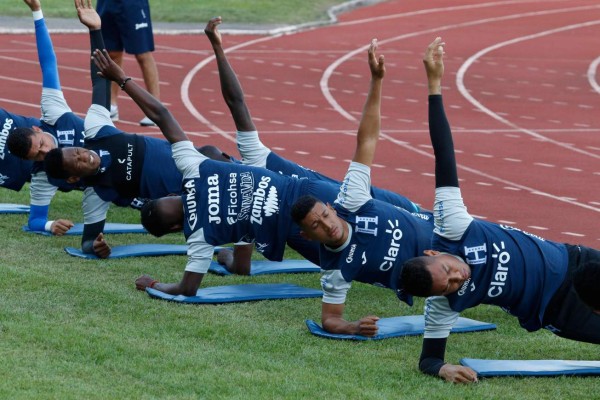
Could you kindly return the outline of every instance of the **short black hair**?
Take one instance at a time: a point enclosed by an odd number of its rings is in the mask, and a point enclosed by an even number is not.
[[[294,203],[291,209],[291,215],[292,219],[296,224],[300,225],[301,222],[315,205],[319,200],[315,197],[311,195],[303,195]]]
[[[573,285],[578,295],[583,302],[595,310],[600,310],[600,261],[595,260],[586,262],[577,269],[573,274]]]
[[[54,148],[47,153],[44,159],[44,168],[48,177],[56,179],[65,179],[69,177],[68,172],[64,169],[63,162],[64,160],[62,150],[61,148]]]
[[[157,200],[148,200],[142,207],[140,211],[141,217],[141,223],[146,230],[151,234],[156,237],[160,237],[170,232],[170,227],[165,223],[165,219],[161,218]]]
[[[403,289],[408,294],[420,297],[427,297],[431,295],[433,280],[431,273],[426,267],[428,264],[428,256],[421,256],[412,258],[404,262],[398,283],[398,287]]]
[[[32,144],[32,139],[31,139],[34,134],[33,128],[20,127],[15,129],[8,135],[7,142],[7,146],[10,152],[17,157],[24,159],[26,158],[31,148]]]

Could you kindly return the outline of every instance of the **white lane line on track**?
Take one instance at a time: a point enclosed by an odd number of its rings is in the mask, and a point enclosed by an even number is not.
[[[483,49],[467,59],[463,65],[458,69],[456,80],[459,92],[472,104],[487,115],[496,120],[515,129],[519,129],[525,134],[544,140],[562,148],[592,157],[600,159],[600,155],[588,152],[582,149],[549,138],[529,129],[523,128],[486,107],[470,94],[464,83],[464,78],[467,71],[471,66],[474,63],[486,54],[501,48],[528,40],[537,39],[546,36],[571,30],[584,28],[600,24],[600,20],[595,20],[582,23],[568,25],[524,36],[501,42]],[[595,8],[599,8],[600,6],[596,6]]]

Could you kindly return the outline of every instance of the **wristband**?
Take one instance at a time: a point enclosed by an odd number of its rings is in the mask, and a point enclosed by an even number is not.
[[[52,220],[50,220],[45,223],[44,230],[47,232],[51,232],[52,223],[53,225],[54,221]]]
[[[130,77],[128,77],[124,79],[122,83],[119,84],[119,87],[122,89],[120,90],[124,90],[124,88],[127,82],[128,82],[133,79]]]
[[[32,11],[32,13],[34,21],[40,20],[40,19],[44,18],[43,15],[41,8],[40,10],[34,11]]]

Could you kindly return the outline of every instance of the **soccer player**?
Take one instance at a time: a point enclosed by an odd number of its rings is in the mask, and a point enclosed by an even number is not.
[[[108,208],[111,202],[119,206],[141,207],[140,199],[161,197],[173,193],[180,193],[181,176],[172,159],[169,143],[164,140],[126,133],[116,128],[110,118],[110,82],[97,74],[97,67],[91,61],[92,93],[92,103],[85,117],[85,147],[56,148],[52,150],[45,156],[44,165],[49,176],[86,187],[83,200],[84,228],[82,239],[82,250],[87,253],[92,253],[103,259],[110,255],[111,250],[102,233]],[[88,0],[76,0],[75,3],[80,21],[89,28],[92,49],[104,48],[101,32],[101,19]],[[130,81],[120,83],[122,87]]]
[[[357,321],[348,321],[343,318],[347,293],[353,280],[393,289],[402,301],[408,301],[397,286],[397,279],[402,263],[406,260],[420,254],[428,247],[433,227],[430,214],[414,214],[373,198],[370,191],[370,167],[373,161],[380,130],[380,111],[382,84],[385,73],[384,57],[375,55],[377,44],[374,39],[369,50],[369,64],[371,72],[371,85],[358,129],[355,153],[333,206],[308,196],[299,199],[292,209],[292,216],[306,238],[320,242],[320,258],[322,271],[321,284],[324,293],[322,303],[322,324],[324,329],[333,333],[360,334],[366,336],[377,335],[377,316],[369,315]]]
[[[82,145],[84,141],[83,134],[83,120],[74,114],[66,102],[60,84],[57,62],[52,43],[43,15],[40,0],[24,0],[32,12],[34,21],[38,56],[42,73],[41,120],[16,115],[0,109],[0,116],[3,122],[2,131],[0,138],[0,182],[13,190],[19,190],[27,180],[31,180],[30,193],[30,212],[28,224],[29,229],[37,231],[47,231],[59,236],[67,232],[73,225],[72,221],[66,219],[48,220],[49,205],[58,188],[62,190],[71,190],[76,187],[63,181],[55,181],[49,182],[42,161],[46,153],[54,148]],[[21,161],[15,159],[20,157]]]
[[[597,270],[600,251],[585,247],[552,242],[512,227],[476,219],[469,215],[461,197],[451,132],[443,107],[441,92],[441,82],[444,70],[444,43],[437,37],[428,47],[424,57],[429,89],[429,117],[430,135],[435,155],[436,186],[434,207],[435,227],[431,248],[425,255],[408,261],[404,264],[399,283],[408,295],[427,297],[425,309],[425,331],[419,367],[422,372],[438,376],[453,382],[472,382],[477,380],[477,374],[469,368],[444,362],[446,343],[451,329],[462,310],[482,304],[497,305],[518,318],[521,326],[530,332],[545,328],[564,338],[600,344],[600,315],[595,314],[578,297],[574,288],[572,274],[583,264],[594,262]]]
[[[189,245],[187,269],[179,283],[162,283],[145,274],[136,280],[136,288],[143,290],[147,287],[153,287],[161,291],[172,294],[194,295],[209,267],[215,246],[230,243],[254,243],[258,251],[268,259],[278,261],[282,259],[286,243],[293,233],[290,212],[292,204],[303,195],[314,195],[329,191],[333,188],[329,183],[289,177],[261,168],[211,160],[197,152],[177,122],[165,106],[134,82],[130,82],[124,72],[103,52],[95,50],[94,59],[105,77],[116,82],[127,83],[123,87],[126,92],[159,127],[172,146],[174,159],[183,176],[183,195],[167,197],[147,202],[142,209],[142,223],[149,232],[156,236],[183,230]],[[371,47],[370,58],[374,57],[374,46]]]
[[[260,141],[258,133],[244,98],[244,93],[237,77],[227,58],[222,45],[222,39],[218,27],[222,22],[221,17],[215,17],[208,22],[204,31],[212,46],[218,66],[222,94],[234,120],[237,131],[237,144],[244,164],[261,167],[287,176],[330,183],[334,188],[330,196],[320,195],[322,201],[333,202],[341,183],[318,172],[301,166],[278,155]],[[223,249],[218,253],[218,261],[225,265],[230,271],[243,274],[250,272],[250,259],[252,248],[236,245],[233,250]],[[419,207],[405,197],[392,192],[375,187],[371,187],[371,193],[374,198],[384,201],[412,212],[419,212]],[[318,243],[313,241],[309,242],[299,235],[294,234],[292,248],[305,247],[311,248],[316,254],[318,251]]]

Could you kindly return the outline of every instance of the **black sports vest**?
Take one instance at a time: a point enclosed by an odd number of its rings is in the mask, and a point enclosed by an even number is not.
[[[141,176],[145,152],[145,142],[143,137],[133,134],[122,133],[95,140],[88,141],[85,146],[87,149],[92,150],[99,154],[102,151],[110,153],[111,159],[110,166],[102,173],[85,178],[85,182],[87,186],[101,186],[113,188],[123,197],[131,198],[139,196]]]

